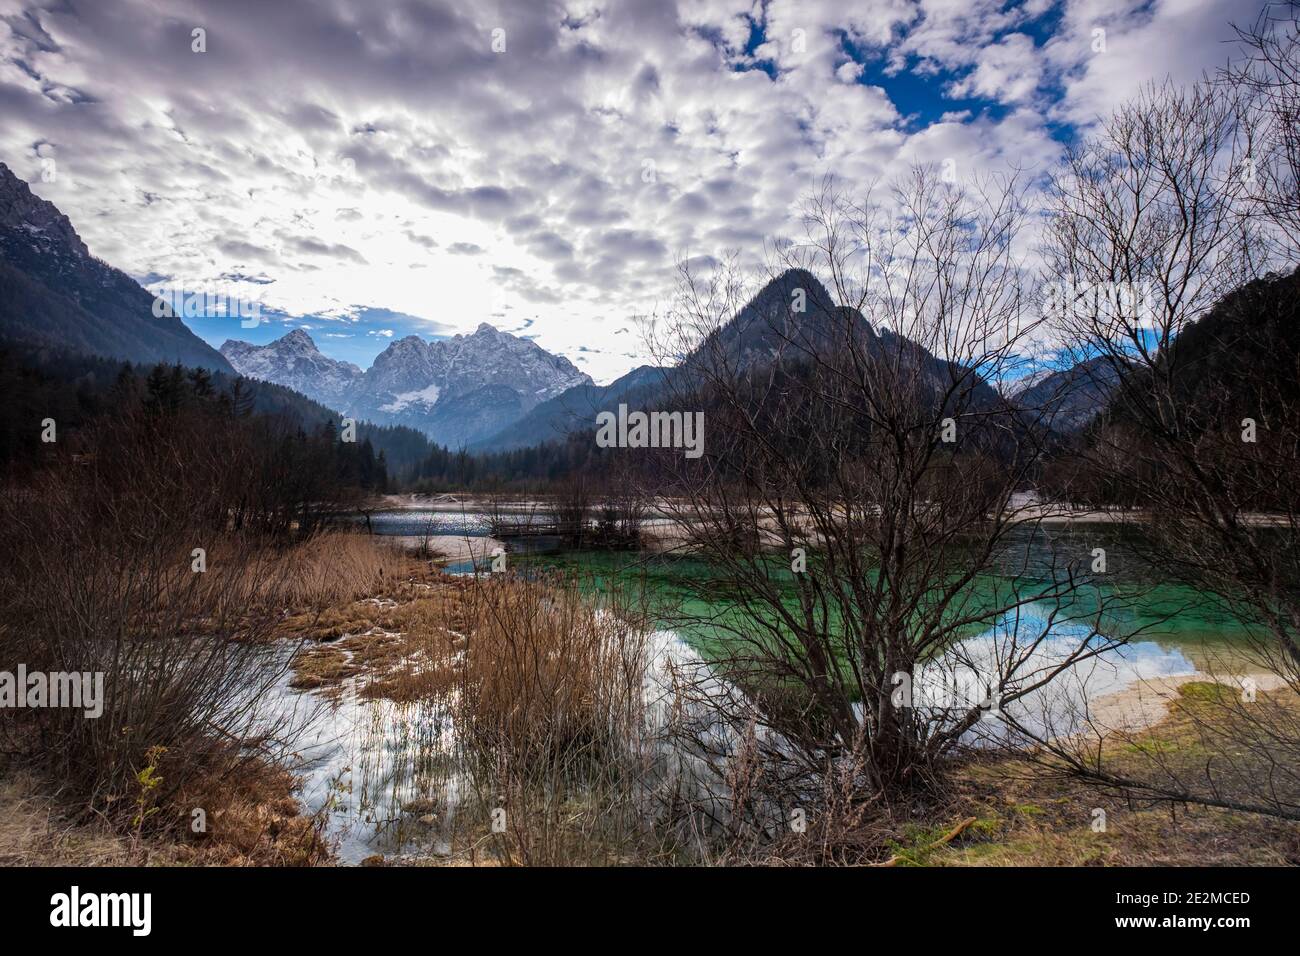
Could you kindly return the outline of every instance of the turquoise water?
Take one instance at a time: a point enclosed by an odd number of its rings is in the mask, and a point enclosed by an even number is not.
[[[1095,585],[1076,592],[1054,629],[1063,633],[1077,622],[1088,620],[1104,602],[1109,609],[1100,629],[1107,636],[1132,642],[1115,659],[1162,660],[1161,666],[1193,670],[1233,654],[1234,647],[1244,643],[1249,633],[1218,601],[1166,579],[1139,558],[1133,532],[1110,525],[1076,525],[1066,529],[1022,535],[1008,543],[991,573],[980,576],[972,586],[967,607],[997,606],[1011,594],[1032,594],[1050,582],[1054,567],[1066,559],[1087,568],[1097,547],[1106,550],[1107,573],[1091,577]],[[646,553],[562,550],[559,539],[529,539],[508,542],[512,569],[530,574],[558,574],[575,579],[592,596],[606,601],[617,591],[620,600],[644,610],[653,626],[674,630],[707,659],[725,656],[729,635],[750,622],[728,596],[734,593],[717,569],[697,557]],[[490,534],[491,516],[484,510],[459,511],[409,510],[371,514],[371,527],[376,534],[412,536],[450,534],[480,537]],[[794,580],[788,568],[773,559],[771,577],[794,601]],[[993,620],[967,630],[969,638],[996,630],[999,623]],[[473,573],[473,563],[462,562],[446,567],[450,573]],[[1036,613],[1047,615],[1052,606],[1041,606]]]
[[[1021,609],[1019,621],[988,619],[961,632],[966,641],[994,645],[1012,635],[1024,640],[1035,626],[1047,629],[1043,651],[1077,646],[1092,630],[1098,610],[1105,607],[1094,643],[1126,642],[1124,646],[1107,650],[1090,664],[1088,697],[1120,688],[1135,679],[1239,668],[1250,632],[1216,600],[1182,585],[1161,579],[1159,572],[1140,561],[1127,533],[1108,526],[1071,529],[1012,543],[991,573],[979,576],[968,590],[966,609],[1004,607],[1009,595],[1032,596],[1050,582],[1053,566],[1065,558],[1090,568],[1095,547],[1106,549],[1107,569],[1066,601],[1032,602]],[[734,590],[716,569],[697,557],[637,553],[559,551],[513,557],[513,568],[534,574],[555,574],[571,578],[599,600],[617,599],[642,610],[654,626],[673,630],[707,660],[726,660],[738,645],[736,634],[753,630],[753,612],[733,604]],[[792,573],[774,559],[770,577],[794,604],[796,592]]]

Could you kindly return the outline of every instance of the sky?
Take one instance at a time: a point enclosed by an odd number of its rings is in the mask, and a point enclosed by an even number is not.
[[[1233,56],[1231,25],[1253,21],[1263,0],[578,0],[574,2],[463,0],[52,0],[36,3],[0,0],[0,159],[67,215],[93,252],[150,288],[232,295],[261,309],[260,325],[222,315],[186,320],[205,340],[267,342],[298,326],[307,329],[325,354],[365,366],[395,338],[472,332],[482,321],[533,340],[605,382],[651,359],[635,320],[671,305],[678,261],[736,254],[758,267],[766,244],[796,232],[798,201],[829,173],[850,191],[900,173],[912,164],[952,162],[960,177],[1018,168],[1034,175],[1050,170],[1064,146],[1150,80],[1191,81]]]

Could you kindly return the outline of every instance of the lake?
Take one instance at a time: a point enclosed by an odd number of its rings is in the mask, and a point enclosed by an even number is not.
[[[452,725],[444,702],[364,700],[348,692],[331,702],[302,745],[303,802],[312,810],[329,808],[329,831],[345,861],[358,862],[370,853],[449,852],[446,835],[464,795],[465,779],[452,760]],[[1108,588],[1134,598],[1113,624],[1117,630],[1141,629],[1141,638],[1073,668],[1052,684],[1053,691],[1018,707],[1015,717],[1035,731],[1086,704],[1119,696],[1149,682],[1187,678],[1213,666],[1239,666],[1236,650],[1246,635],[1214,602],[1136,566],[1134,552],[1114,525],[1059,530],[1052,546],[1084,556],[1103,546],[1109,559]],[[694,660],[704,666],[725,655],[726,632],[707,623],[709,617],[736,613],[712,586],[718,571],[696,556],[561,549],[559,541],[527,540],[528,552],[511,542],[511,568],[527,575],[572,575],[595,602],[607,601],[612,589],[643,596],[658,660],[678,666]],[[412,537],[428,534],[488,537],[491,517],[485,510],[451,511],[430,509],[373,514],[370,527],[378,534]],[[976,586],[988,589],[1031,584],[1050,566],[1047,543],[1024,539],[1008,549],[995,572],[982,578]],[[1023,628],[1031,634],[1042,629],[1050,608],[1031,605],[1015,620],[999,620],[970,632],[958,649],[968,661],[996,653],[1000,642]],[[1047,665],[1088,636],[1069,620],[1054,623],[1035,663]],[[439,827],[423,827],[407,807],[431,794],[439,794]],[[917,680],[918,704],[926,706],[927,673],[923,666]],[[648,682],[647,698],[666,699],[665,686]],[[285,680],[282,691],[286,708],[298,699]],[[996,740],[997,721],[986,721],[979,729]],[[467,561],[453,570],[475,573]]]

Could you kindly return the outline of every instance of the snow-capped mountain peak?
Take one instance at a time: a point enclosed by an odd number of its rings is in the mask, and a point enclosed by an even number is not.
[[[219,351],[240,374],[292,388],[333,408],[343,409],[352,390],[363,373],[357,365],[329,358],[320,352],[311,336],[304,329],[295,329],[263,347],[236,340],[227,340]]]
[[[291,387],[334,408],[381,423],[404,424],[422,430],[435,439],[452,445],[477,440],[504,428],[531,409],[577,385],[589,385],[593,380],[565,358],[548,352],[529,339],[519,338],[483,321],[474,332],[432,341],[413,334],[391,342],[364,373],[352,363],[339,362],[321,354],[308,333],[298,328],[264,347],[228,340],[220,351],[242,374]]]

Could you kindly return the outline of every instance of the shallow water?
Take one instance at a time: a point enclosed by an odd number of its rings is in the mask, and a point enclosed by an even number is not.
[[[461,535],[471,537],[484,537],[490,534],[491,515],[483,511],[402,510],[374,512],[369,517],[371,530],[376,534],[401,536],[442,535]],[[363,516],[355,516],[352,520],[364,525],[367,519]]]
[[[298,742],[300,799],[307,813],[325,812],[327,836],[341,862],[353,865],[378,852],[390,858],[406,855],[449,855],[457,810],[471,794],[467,778],[456,769],[450,700],[404,704],[358,697],[356,681],[348,681],[333,699],[289,689],[287,673],[276,691],[275,712],[288,713],[321,703],[315,721]],[[1059,733],[1076,725],[1083,702],[1124,689],[1142,679],[1195,673],[1195,666],[1182,652],[1150,642],[1137,642],[1071,668],[1049,687],[1007,707],[1007,711],[1036,733],[1048,728]],[[712,675],[696,649],[669,629],[648,634],[649,654],[643,689],[649,733],[682,716],[682,703],[675,695],[674,671],[688,674],[688,681],[701,690],[688,703],[691,726],[717,752],[729,752],[743,736],[711,710],[718,698],[740,693]],[[982,663],[1007,653],[1009,646],[1037,638],[1046,620],[1029,612],[1012,628],[1005,626],[962,642],[950,671],[969,666],[976,679],[963,685],[968,691],[978,687]],[[696,786],[720,786],[726,775],[709,769],[698,753],[681,751],[676,736],[661,743],[661,771]],[[1024,677],[1057,663],[1087,635],[1059,623],[1025,663]],[[916,706],[921,709],[956,705],[963,709],[975,702],[942,697],[949,685],[936,669],[918,678]],[[966,736],[969,743],[1005,738],[995,712]],[[727,805],[722,793],[715,791],[697,793],[697,799],[715,798],[719,814]],[[423,805],[416,813],[402,809],[418,799]],[[431,825],[419,821],[427,811],[438,817]]]
[[[473,796],[468,777],[457,768],[451,699],[404,703],[359,697],[357,680],[347,680],[335,695],[289,688],[292,673],[285,673],[275,690],[268,710],[272,719],[312,709],[313,721],[297,740],[295,772],[301,780],[298,798],[307,814],[324,814],[326,837],[340,862],[354,865],[377,853],[391,859],[406,856],[450,856],[457,811]],[[706,667],[693,650],[669,631],[648,634],[648,663],[643,688],[648,724],[660,727],[673,715],[671,669]],[[429,811],[438,817],[429,825],[419,819]],[[680,756],[677,763],[685,766],[692,758]],[[408,810],[414,800],[421,804],[417,811]]]
[[[308,811],[328,810],[328,833],[342,862],[357,863],[371,854],[448,853],[454,818],[468,785],[455,768],[453,730],[446,701],[399,705],[389,701],[359,699],[351,682],[325,709],[301,745],[302,800]],[[1183,588],[1142,580],[1141,599],[1128,609],[1122,628],[1137,629],[1138,638],[1070,666],[1047,687],[1006,706],[1006,713],[1033,733],[1051,735],[1075,731],[1092,702],[1146,680],[1198,674],[1211,659],[1228,657],[1240,635],[1219,608]],[[944,658],[917,674],[915,706],[937,712],[963,710],[982,699],[991,661],[1004,661],[1046,633],[1016,672],[1025,683],[1061,662],[1083,644],[1092,649],[1106,642],[1083,623],[1048,619],[1048,608],[1029,605],[1014,619],[1004,619],[958,643]],[[636,581],[653,596],[697,616],[719,610],[697,586],[710,570],[698,559],[597,552],[556,552],[557,542],[531,540],[512,543],[511,551],[541,551],[511,565],[527,574],[550,568],[586,574],[586,588],[597,593],[619,582]],[[712,634],[669,628],[663,618],[649,637],[654,657],[644,688],[648,716],[661,721],[673,707],[665,675],[673,668],[707,668]],[[409,511],[372,514],[372,529],[379,534],[408,535],[433,534],[488,535],[491,520],[486,512]],[[725,743],[738,735],[709,712],[708,694],[693,714],[702,731]],[[1006,740],[1007,734],[995,708],[966,736],[970,742]],[[401,808],[413,800],[423,801],[439,818],[429,826]],[[1129,560],[1123,541],[1112,534],[1104,542],[1121,573]],[[1011,562],[1021,573],[1000,581],[1032,580],[1035,563],[1013,554]],[[698,772],[698,757],[674,751],[668,763],[686,772]],[[1089,532],[1073,532],[1075,545],[1084,549],[1100,540]],[[710,694],[735,694],[735,688],[709,676]],[[1139,583],[1119,572],[1112,580],[1117,591]],[[302,695],[287,688],[288,676],[281,691],[286,707]],[[450,573],[475,573],[472,562],[447,567]]]
[[[1078,732],[1089,715],[1092,701],[1126,690],[1141,681],[1198,674],[1198,666],[1181,648],[1143,640],[1116,645],[1082,624],[1049,620],[1047,608],[1024,608],[1014,619],[1003,618],[996,626],[953,647],[940,662],[920,670],[913,700],[920,711],[940,714],[950,707],[958,712],[984,704],[985,716],[967,739],[1006,742],[1013,737],[1002,717],[1004,712],[1033,737],[1048,738]],[[1047,685],[1003,706],[989,706],[999,672],[1009,679],[1003,693],[1031,686],[1060,668],[1060,672]]]
[[[376,852],[391,856],[413,851],[434,855],[449,852],[448,828],[453,825],[463,782],[451,764],[452,732],[448,701],[429,700],[401,705],[389,700],[358,697],[358,681],[349,678],[336,693],[297,690],[288,686],[294,674],[287,669],[271,694],[268,709],[272,719],[311,712],[311,720],[296,738],[294,771],[300,780],[298,799],[308,814],[324,813],[327,838],[341,863],[356,864]],[[419,813],[403,812],[403,807],[416,799],[432,801],[439,821],[432,826],[418,822]]]

